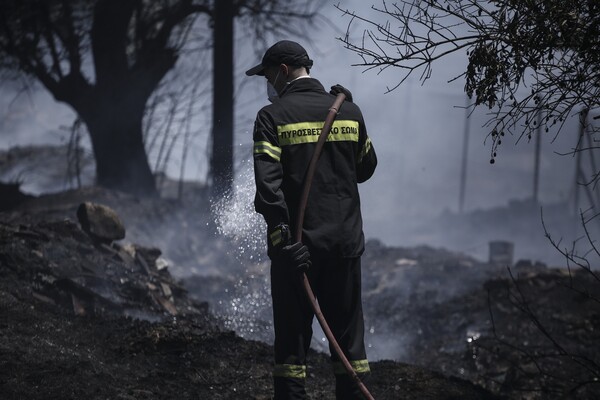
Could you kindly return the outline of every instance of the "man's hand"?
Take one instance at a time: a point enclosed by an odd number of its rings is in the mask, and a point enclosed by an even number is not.
[[[332,86],[330,91],[329,93],[336,96],[340,93],[343,93],[346,97],[346,101],[352,102],[353,101],[352,94],[348,89],[339,84],[335,84],[337,85]]]
[[[300,273],[304,273],[311,267],[310,255],[307,247],[300,242],[297,242],[291,245],[284,246],[281,251],[282,257],[283,255],[285,261],[289,263],[291,268],[295,271]]]

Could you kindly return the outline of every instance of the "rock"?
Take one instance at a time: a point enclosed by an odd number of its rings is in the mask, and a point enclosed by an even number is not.
[[[162,253],[160,249],[152,247],[146,247],[139,245],[134,245],[135,253],[140,256],[150,265],[154,266],[158,258],[160,257]]]
[[[108,207],[103,205],[89,202],[83,202],[78,208],[77,213],[77,217],[81,226],[84,231],[97,240],[109,242],[125,238],[125,229],[121,221],[115,211]]]

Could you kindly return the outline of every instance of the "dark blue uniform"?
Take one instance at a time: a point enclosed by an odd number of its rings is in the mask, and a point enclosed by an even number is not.
[[[287,225],[293,231],[306,172],[326,117],[336,97],[325,91],[318,80],[306,77],[297,79],[288,84],[277,100],[259,111],[254,128],[254,168],[257,188],[255,202],[256,211],[262,214],[267,222],[269,254],[272,260],[271,277],[275,334],[275,364],[274,375],[276,399],[305,399],[304,382],[306,374],[305,357],[311,341],[313,312],[297,281],[298,277],[276,258],[277,250],[287,244],[288,237],[280,228]],[[376,167],[377,159],[360,110],[354,103],[344,101],[332,126],[318,163],[307,204],[303,226],[302,241],[310,250],[312,265],[307,275],[324,314],[340,346],[359,375],[369,371],[364,345],[364,327],[361,302],[360,257],[364,250],[364,239],[359,194],[357,184],[370,178]],[[337,381],[336,389],[337,397],[345,399],[361,398],[332,349],[332,359]]]

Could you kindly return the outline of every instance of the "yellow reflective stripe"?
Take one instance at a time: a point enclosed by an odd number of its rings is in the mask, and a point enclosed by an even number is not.
[[[274,367],[273,376],[276,377],[290,378],[305,379],[306,377],[306,365],[284,364],[276,364]]]
[[[362,160],[365,155],[371,150],[371,146],[372,146],[370,138],[367,138],[367,139],[358,157],[358,163],[361,163]]]
[[[259,141],[254,143],[254,154],[266,154],[277,161],[280,161],[281,155],[281,148],[273,145],[267,141]]]
[[[369,361],[365,359],[363,360],[349,361],[353,369],[357,374],[370,372]],[[338,375],[342,375],[347,374],[347,372],[344,366],[341,362],[335,362],[331,365],[333,365],[334,374]]]
[[[271,242],[271,243],[273,246],[277,246],[282,240],[282,234],[281,229],[277,229],[269,235]]]
[[[292,145],[304,143],[312,143],[317,142],[324,123],[323,121],[318,121],[314,122],[304,122],[281,125],[277,127],[277,132],[280,146]],[[327,138],[327,142],[340,141],[351,141],[358,142],[359,134],[359,125],[358,121],[346,120],[337,120],[333,122],[331,130]]]

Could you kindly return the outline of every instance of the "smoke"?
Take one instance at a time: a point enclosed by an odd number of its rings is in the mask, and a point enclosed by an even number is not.
[[[561,257],[547,242],[542,228],[539,207],[529,209],[527,218],[515,211],[531,197],[533,174],[533,144],[508,136],[493,166],[489,164],[489,143],[485,143],[487,114],[483,109],[465,120],[463,82],[448,84],[446,80],[464,71],[465,59],[447,58],[444,67],[435,70],[432,79],[422,86],[411,80],[391,94],[383,94],[394,79],[391,69],[381,74],[350,66],[359,60],[336,41],[339,31],[325,27],[317,38],[306,46],[316,63],[310,74],[321,81],[326,88],[338,82],[349,88],[362,110],[379,159],[379,166],[373,178],[360,186],[366,238],[378,238],[386,246],[415,246],[425,244],[445,248],[486,259],[489,240],[510,240],[515,242],[515,258],[560,262]],[[227,326],[245,338],[272,342],[270,283],[264,220],[253,209],[254,189],[251,161],[242,156],[232,194],[211,205],[213,221],[194,221],[197,213],[158,209],[155,220],[142,210],[123,214],[127,221],[129,240],[142,237],[147,245],[160,247],[175,264],[171,270],[184,277],[192,295],[208,301]],[[459,280],[451,280],[427,290],[422,286],[425,278],[405,275],[372,277],[370,271],[364,281],[367,303],[373,303],[366,321],[366,341],[370,359],[388,358],[403,359],[413,339],[422,335],[418,328],[412,331],[397,328],[409,324],[401,319],[407,314],[398,311],[410,303],[406,296],[420,288],[426,295],[435,297],[443,289],[456,295],[469,287]],[[65,144],[69,134],[59,126],[71,124],[75,115],[66,106],[56,103],[44,90],[13,100],[17,92],[13,88],[0,95],[0,148],[29,144]],[[557,203],[573,201],[575,158],[556,154],[570,150],[576,142],[576,126],[570,123],[557,138],[552,131],[543,136],[539,199],[544,206],[549,229],[558,240],[565,236],[564,243],[581,236],[581,231],[571,235],[569,223],[552,217],[550,210]],[[266,103],[264,80],[244,77],[243,71],[259,61],[251,48],[241,41],[236,59],[236,114],[237,138],[242,154],[252,140],[249,130],[256,111]],[[175,142],[172,159],[176,168],[166,170],[168,176],[179,176],[181,164],[185,165],[185,179],[205,178],[206,144],[210,124],[200,118],[188,128],[199,133],[197,138]],[[32,157],[32,164],[4,170],[3,178],[24,178],[27,192],[39,194],[64,189],[64,169],[43,181],[42,177],[65,160],[57,158]],[[471,128],[469,143],[465,215],[458,214],[459,184],[463,130],[467,122]],[[330,6],[322,9],[332,25],[346,26],[347,20]],[[315,321],[312,347],[325,351],[328,343]],[[395,283],[382,298],[368,286],[373,282]],[[570,211],[556,206],[556,215],[568,216],[576,208],[570,204]],[[187,164],[179,159],[183,147],[191,148]],[[368,7],[365,2],[349,1],[357,9]],[[139,237],[132,227],[136,224],[145,225]],[[162,123],[167,119],[160,113],[156,120]]]
[[[466,120],[464,107],[465,97],[461,80],[448,84],[448,80],[464,71],[465,59],[460,55],[445,59],[443,68],[434,67],[432,78],[423,85],[410,80],[393,92],[385,95],[386,87],[398,79],[392,68],[378,74],[351,65],[359,61],[357,56],[343,47],[335,38],[343,33],[348,21],[331,5],[321,10],[332,25],[324,26],[317,41],[306,41],[306,47],[315,62],[310,74],[321,81],[325,88],[339,82],[352,91],[356,102],[361,108],[381,164],[373,179],[363,185],[361,190],[366,237],[379,239],[388,245],[417,245],[426,243],[462,251],[481,258],[485,256],[488,240],[510,239],[505,232],[488,230],[490,236],[474,243],[472,237],[479,237],[480,226],[472,226],[470,234],[457,241],[458,237],[433,226],[429,219],[445,213],[458,211],[462,141],[465,124],[470,124],[467,179],[464,211],[468,213],[508,206],[509,202],[527,200],[532,194],[534,144],[514,137],[507,137],[493,166],[489,164],[489,144],[485,140],[487,129],[483,126],[489,117],[486,110],[479,110]],[[18,87],[5,85],[0,100],[0,148],[29,144],[65,144],[70,134],[59,127],[71,125],[74,113],[63,104],[57,103],[42,89],[18,96]],[[553,131],[544,135],[542,146],[539,198],[543,205],[574,200],[575,158],[556,154],[569,151],[576,143],[576,126],[570,124],[556,139]],[[205,117],[210,107],[206,88],[202,87],[198,93],[197,106],[202,110],[187,128],[195,134],[188,139],[175,140],[168,168],[164,168],[156,153],[161,146],[151,148],[151,165],[171,177],[183,176],[186,180],[205,180],[208,155],[206,146],[210,123]],[[252,140],[248,130],[256,113],[266,102],[264,79],[245,77],[244,70],[258,62],[253,46],[244,46],[245,37],[239,37],[240,45],[236,49],[236,111],[237,141],[245,146]],[[518,258],[538,258],[550,263],[546,255],[553,254],[552,248],[523,243],[514,249]],[[343,5],[358,11],[370,12],[364,2],[347,0]],[[164,126],[169,118],[158,112],[154,119],[158,126]],[[40,169],[27,171],[26,183],[36,180]],[[180,73],[172,75],[174,80],[188,71],[190,62],[184,60]],[[543,239],[544,233],[538,220],[533,234]],[[46,184],[28,191],[39,193],[49,189]],[[496,219],[490,223],[496,227],[504,224],[504,219]],[[182,160],[184,148],[189,150],[187,160]],[[179,127],[173,126],[171,136],[179,132]],[[19,177],[19,170],[8,177]],[[428,226],[430,232],[424,232],[423,226]],[[65,188],[62,184],[51,191]]]
[[[38,195],[59,192],[77,187],[78,181],[83,187],[94,183],[94,161],[90,154],[80,148],[70,152],[66,146],[41,146],[29,146],[15,147],[8,150],[0,150],[0,182],[20,182],[22,191],[27,194]],[[74,163],[78,163],[75,169]]]
[[[12,81],[1,82],[0,109],[0,149],[7,149],[17,146],[63,144],[68,140],[69,133],[60,127],[69,125],[75,120],[75,113],[65,104],[56,102],[47,91],[40,88],[36,85],[32,85],[25,90],[18,82]]]

